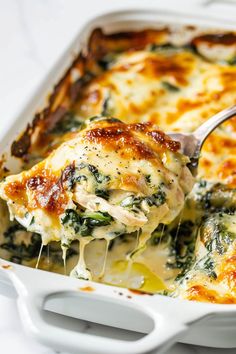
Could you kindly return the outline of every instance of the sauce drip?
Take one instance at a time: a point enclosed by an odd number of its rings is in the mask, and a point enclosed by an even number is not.
[[[68,248],[64,246],[61,246],[62,250],[62,255],[63,263],[64,273],[66,276],[67,272],[66,263],[66,258],[67,250]]]
[[[107,257],[110,243],[111,240],[109,239],[108,241],[107,239],[105,240],[106,244],[105,249],[105,253],[103,262],[101,271],[98,277],[100,279],[102,279],[105,273],[106,265],[107,261]]]
[[[42,253],[43,248],[44,246],[42,242],[41,245],[38,257],[36,265],[36,269],[38,269],[40,260]]]
[[[77,278],[86,280],[90,280],[92,279],[91,274],[89,270],[86,266],[86,263],[84,257],[85,248],[87,244],[89,244],[92,239],[91,237],[80,237],[79,242],[79,260],[77,264],[73,270],[71,271],[70,275]]]

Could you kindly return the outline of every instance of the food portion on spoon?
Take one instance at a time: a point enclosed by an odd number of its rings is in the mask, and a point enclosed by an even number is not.
[[[183,208],[185,197],[193,187],[194,179],[187,165],[190,159],[179,152],[180,148],[180,143],[172,139],[150,123],[128,125],[116,119],[99,117],[89,121],[84,130],[72,133],[69,139],[52,152],[46,159],[37,164],[29,170],[16,175],[8,176],[0,185],[0,197],[6,201],[12,218],[16,220],[29,230],[41,234],[43,246],[52,241],[60,241],[66,259],[66,252],[73,240],[80,240],[80,254],[78,264],[72,272],[73,276],[85,279],[90,279],[91,275],[84,262],[84,249],[88,243],[95,239],[106,239],[108,243],[116,237],[125,234],[135,233],[138,237],[137,245],[131,254],[134,255],[145,248],[146,243],[159,224],[168,224],[172,222]]]

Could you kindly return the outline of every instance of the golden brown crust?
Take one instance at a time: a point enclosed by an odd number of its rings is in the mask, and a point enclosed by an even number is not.
[[[156,30],[146,29],[142,31],[126,32],[122,32],[108,35],[103,33],[101,29],[95,29],[90,37],[87,54],[79,54],[58,84],[55,86],[54,91],[49,97],[49,103],[47,108],[36,114],[32,124],[13,142],[11,150],[13,156],[20,158],[26,158],[31,151],[32,143],[37,144],[39,149],[41,148],[40,143],[43,139],[49,145],[52,139],[47,133],[52,130],[56,123],[62,119],[64,115],[81,94],[84,95],[87,84],[93,77],[103,72],[96,61],[102,57],[111,53],[116,53],[124,51],[134,51],[143,49],[150,44],[159,45],[168,44],[170,31],[169,27]],[[180,58],[178,56],[166,60],[160,57],[152,58],[146,58],[147,62],[144,69],[145,75],[150,74],[150,77],[155,77],[155,75],[164,76],[168,74],[172,75],[177,84],[182,86],[186,85],[188,73],[192,70],[191,58],[191,54],[189,53]],[[222,34],[204,34],[193,39],[192,44],[194,45],[202,41],[206,41],[213,44],[218,43],[225,45],[229,45],[234,43],[236,35],[232,32]],[[196,102],[189,100],[185,100],[179,108],[177,112],[173,112],[168,119],[171,124],[183,113],[199,106],[204,103],[200,100]],[[236,84],[232,77],[235,69],[227,67],[222,75],[222,82],[226,89],[221,90],[220,96],[224,94],[225,90],[229,91],[231,86]],[[101,92],[96,89],[88,93],[87,101],[91,104],[96,104],[102,101]],[[139,115],[145,113],[141,108],[131,102],[129,107],[130,111]],[[153,117],[149,119],[157,124],[162,119],[158,117],[158,112],[153,112]],[[73,78],[73,70],[77,70],[79,77],[76,79]],[[124,65],[118,69],[127,70],[130,69]],[[210,100],[217,100],[217,97],[207,98]],[[157,99],[154,91],[153,100]]]
[[[88,50],[89,55],[96,59],[98,59],[110,52],[117,52],[139,50],[145,48],[149,44],[159,44],[166,43],[167,37],[169,33],[169,28],[164,28],[157,30],[147,29],[142,31],[122,32],[106,35],[100,28],[96,28],[92,33],[89,41]]]
[[[195,45],[201,44],[202,43],[206,43],[210,46],[214,46],[214,45],[218,44],[226,46],[230,46],[231,45],[236,44],[236,34],[232,32],[227,33],[209,34],[202,35],[197,37],[193,39],[192,43]]]
[[[95,126],[90,129],[85,131],[84,139],[90,143],[98,143],[103,145],[107,150],[114,150],[118,152],[122,158],[131,159],[129,158],[142,159],[156,159],[158,153],[167,149],[173,152],[177,152],[180,148],[180,143],[173,140],[160,130],[154,128],[151,123],[145,123],[131,124],[127,125],[122,122],[112,122],[110,119],[108,122],[104,121],[98,122]]]
[[[142,74],[146,77],[154,78],[163,77],[170,75],[173,79],[176,84],[183,86],[187,84],[187,78],[193,67],[193,63],[194,59],[191,54],[187,54],[181,55],[182,54],[173,55],[167,59],[165,56],[158,56],[144,59],[144,64],[142,68],[138,72]]]
[[[49,99],[48,107],[35,115],[34,121],[12,145],[12,155],[26,160],[36,152],[41,158],[46,156],[63,141],[76,137],[77,132],[69,132],[56,141],[52,132],[54,128],[63,118],[68,111],[75,108],[75,103],[79,106],[78,115],[82,118],[88,118],[91,111],[100,114],[105,98],[103,88],[105,87],[113,96],[117,95],[119,102],[114,100],[113,104],[119,106],[121,90],[116,81],[110,79],[131,73],[135,78],[140,77],[141,87],[143,79],[147,79],[149,85],[153,85],[149,96],[143,89],[137,99],[132,100],[128,94],[122,96],[121,108],[117,117],[128,121],[127,111],[130,115],[130,122],[150,121],[154,124],[144,123],[130,124],[124,127],[123,123],[94,122],[93,128],[86,131],[84,138],[90,143],[99,143],[109,150],[117,150],[125,158],[147,159],[155,161],[157,152],[168,150],[172,152],[178,151],[179,143],[173,141],[161,131],[153,127],[156,123],[159,127],[164,122],[168,128],[182,122],[181,117],[187,117],[177,129],[184,129],[190,119],[195,125],[194,129],[211,115],[235,102],[236,84],[236,66],[205,61],[203,56],[197,56],[196,52],[201,44],[210,48],[221,45],[227,47],[234,46],[236,42],[236,33],[205,34],[196,37],[189,43],[191,48],[186,48],[176,52],[151,52],[147,45],[168,45],[170,29],[165,28],[160,30],[147,30],[107,35],[97,28],[91,35],[87,54],[80,54],[55,88]],[[223,132],[219,130],[208,138],[204,146],[199,166],[200,176],[209,180],[215,179],[224,182],[230,187],[236,187],[236,149],[235,140],[231,134],[236,132],[236,117],[223,125]],[[15,199],[23,206],[26,202],[26,192],[28,188],[35,196],[35,205],[58,217],[67,201],[64,184],[72,166],[65,170],[59,172],[57,176],[52,176],[49,170],[34,171],[32,176],[28,175],[20,182],[11,182],[6,192],[10,198]],[[235,303],[236,272],[234,255],[224,261],[218,272],[217,282],[225,283],[231,293],[221,297],[217,291],[208,289],[203,285],[192,285],[187,291],[186,297],[191,300],[221,303]],[[144,192],[146,186],[137,175],[127,173],[122,176],[124,185],[138,192]],[[101,62],[106,55],[121,55],[125,51],[125,59],[111,65],[107,71],[102,68]],[[126,78],[125,85],[130,86],[131,97],[136,95],[134,81],[130,76]],[[171,93],[170,102],[166,96],[167,88],[161,85],[166,82],[174,86],[176,91]],[[132,55],[145,49],[148,54],[133,61]],[[165,112],[165,108],[179,95],[177,102],[170,110]],[[157,109],[161,104],[164,108],[164,114]],[[53,186],[53,191],[47,199],[48,192]],[[193,92],[186,89],[197,87]],[[204,75],[209,69],[210,75]],[[203,81],[197,81],[202,75]]]
[[[186,294],[187,299],[193,301],[208,302],[212,303],[225,304],[235,304],[236,302],[236,301],[235,297],[231,296],[230,294],[228,295],[220,296],[218,292],[213,290],[210,290],[205,287],[201,285],[194,285],[187,290]]]
[[[39,163],[41,164],[35,166],[38,168],[33,168],[29,173],[25,172],[22,179],[17,181],[9,182],[4,189],[6,196],[11,200],[18,204],[26,207],[30,211],[35,209],[40,208],[52,214],[59,215],[63,212],[65,206],[68,200],[64,187],[64,182],[68,171],[63,171],[59,177],[57,176],[49,170],[45,168],[43,163]],[[34,197],[34,201],[29,203],[27,195],[27,189],[33,192]]]
[[[221,264],[220,263],[219,272],[218,281],[224,283],[235,297],[236,295],[236,251],[235,249],[234,254],[231,254],[231,256],[225,258]]]
[[[152,164],[158,164],[159,154],[167,150],[175,152],[180,148],[180,144],[172,140],[160,130],[154,128],[151,123],[125,125],[125,123],[110,119],[93,122],[92,126],[75,135],[81,136],[88,146],[94,146],[99,143],[108,151],[115,151],[120,155],[121,159],[135,159],[152,160]],[[74,163],[68,166],[62,171],[53,171],[46,166],[46,159],[41,162],[29,171],[23,172],[20,178],[16,181],[7,183],[4,189],[7,198],[17,203],[26,207],[30,210],[40,208],[50,213],[58,215],[62,213],[64,207],[68,201],[65,191],[65,183],[75,167]],[[121,177],[125,183],[140,190],[140,176],[136,176],[127,174]],[[33,203],[29,202],[27,195],[27,190],[33,194]]]

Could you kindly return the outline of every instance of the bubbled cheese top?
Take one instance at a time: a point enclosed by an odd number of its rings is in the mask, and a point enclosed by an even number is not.
[[[183,207],[185,196],[191,189],[193,184],[193,178],[186,165],[189,161],[187,157],[179,153],[180,144],[171,139],[151,123],[127,125],[116,119],[106,119],[101,117],[89,123],[86,129],[74,133],[72,137],[57,148],[44,160],[30,169],[17,175],[7,177],[0,187],[0,195],[7,202],[11,215],[30,230],[42,234],[43,245],[53,240],[61,241],[65,250],[73,239],[80,239],[82,250],[87,242],[94,238],[105,238],[109,240],[121,234],[139,231],[139,249],[144,247],[154,229],[161,223],[168,224],[177,216]],[[83,274],[86,267],[80,258],[80,263],[83,267]],[[77,276],[81,276],[81,270],[76,269]],[[88,278],[87,273],[81,277]]]

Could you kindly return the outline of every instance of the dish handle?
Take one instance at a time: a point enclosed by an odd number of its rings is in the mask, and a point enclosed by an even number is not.
[[[24,298],[20,297],[18,304],[22,320],[25,321],[26,329],[31,335],[43,343],[59,350],[68,350],[73,353],[104,354],[110,354],[111,352],[114,354],[137,354],[154,352],[159,353],[166,351],[169,347],[175,343],[179,335],[183,333],[187,329],[186,326],[180,323],[174,323],[166,318],[159,319],[155,323],[154,329],[143,338],[136,341],[127,341],[101,337],[74,331],[58,327],[55,325],[47,323],[43,318],[41,305],[43,301],[39,298],[30,297]]]
[[[67,277],[61,280],[59,275],[20,266],[17,266],[13,271],[9,271],[9,275],[15,287],[18,294],[18,308],[23,325],[26,332],[42,343],[47,345],[55,349],[69,351],[73,353],[102,354],[124,354],[162,353],[175,343],[188,328],[186,324],[164,312],[164,305],[165,297],[160,296],[154,301],[154,296],[145,295],[151,300],[144,300],[144,296],[137,295],[132,296],[132,300],[124,299],[120,299],[119,295],[111,295],[111,290],[107,290],[113,288],[98,284],[94,295],[94,299],[99,299],[121,305],[138,312],[139,311],[146,314],[152,319],[153,327],[149,334],[135,341],[128,341],[96,336],[59,327],[46,321],[44,314],[44,306],[46,299],[54,294],[59,294],[74,293],[77,297],[75,290],[75,283],[78,287],[79,280]],[[84,296],[93,296],[90,294],[84,294]],[[153,306],[157,301],[158,307]]]

